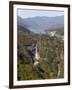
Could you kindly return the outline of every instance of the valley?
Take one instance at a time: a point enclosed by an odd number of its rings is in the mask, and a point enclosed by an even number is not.
[[[50,31],[46,29],[46,32],[44,33],[37,33],[33,32],[29,29],[23,26],[18,25],[17,31],[18,29],[17,36],[17,42],[18,40],[17,45],[17,68],[18,66],[17,72],[18,76],[17,77],[18,80],[32,80],[47,79],[52,79],[63,78],[64,76],[64,39],[60,38],[63,36],[64,36],[64,29],[65,28],[61,27],[54,29],[50,30]],[[51,36],[52,35],[48,33],[48,31],[51,32],[55,31],[56,32],[55,35]],[[38,60],[35,58],[36,49],[37,47],[37,53],[39,57]],[[34,65],[35,61],[39,62],[36,65],[35,63]]]

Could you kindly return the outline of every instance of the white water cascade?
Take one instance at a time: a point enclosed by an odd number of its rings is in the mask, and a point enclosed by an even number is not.
[[[38,63],[38,61],[40,57],[38,53],[37,47],[37,43],[36,46],[35,57],[36,61],[35,59],[34,65],[37,65]]]

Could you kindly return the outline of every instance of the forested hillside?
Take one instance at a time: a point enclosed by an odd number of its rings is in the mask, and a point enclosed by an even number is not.
[[[18,66],[17,72],[18,80],[30,80],[45,79],[50,79],[63,78],[64,76],[64,40],[62,40],[62,39],[55,36],[49,36],[48,33],[44,34],[38,33],[40,34],[35,33],[24,27],[20,26],[18,26],[17,31],[18,29],[17,38],[18,36],[17,41],[18,41],[17,46],[17,68]],[[40,62],[36,65],[34,65],[34,61],[31,54],[30,53],[25,45],[27,45],[35,41],[36,41],[37,43],[38,52],[40,57],[38,62]],[[61,35],[64,35],[64,31],[63,33],[64,29],[63,28],[59,29],[61,28],[58,28],[54,30]]]

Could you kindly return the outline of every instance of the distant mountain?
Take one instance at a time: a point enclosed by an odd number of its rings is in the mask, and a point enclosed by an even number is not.
[[[33,32],[37,33],[41,33],[39,32],[44,33],[45,33],[45,30],[55,29],[56,28],[63,27],[64,25],[64,16],[48,17],[44,16],[39,16],[31,18],[28,18],[24,19],[18,16],[17,17],[17,24],[26,28],[27,28]]]
[[[18,27],[17,31],[18,29],[18,32],[30,33],[33,33],[31,31],[23,26],[18,25],[17,29]]]

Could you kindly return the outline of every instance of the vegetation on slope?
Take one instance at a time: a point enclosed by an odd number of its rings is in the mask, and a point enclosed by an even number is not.
[[[16,76],[18,76],[18,80],[30,80],[45,79],[50,79],[63,78],[64,76],[64,41],[60,39],[62,38],[58,38],[55,36],[52,37],[47,34],[37,34],[30,32],[25,28],[20,28],[19,26],[18,31],[18,46],[17,51],[18,49],[17,59],[18,57],[17,63],[17,67],[18,67],[17,71],[18,75]],[[26,47],[24,45],[33,41],[37,41],[38,45],[38,50],[40,57],[39,63],[35,66],[34,63],[33,59]],[[58,63],[60,66],[60,74],[58,77]],[[58,29],[57,32],[58,34]],[[62,30],[63,32],[63,29]],[[60,30],[59,31],[60,33]]]

